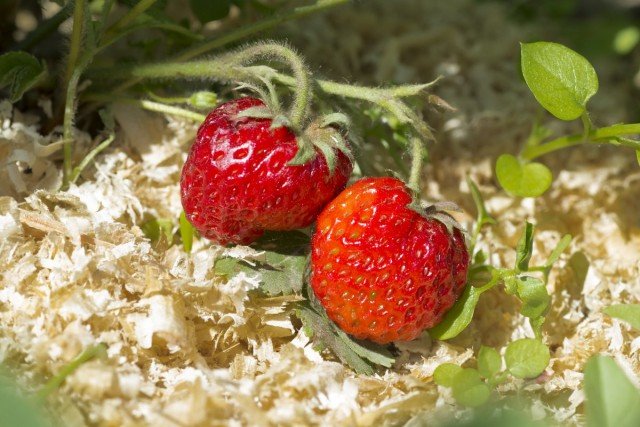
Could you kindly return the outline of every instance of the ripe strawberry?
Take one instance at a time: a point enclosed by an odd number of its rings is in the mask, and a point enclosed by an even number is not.
[[[343,330],[357,338],[383,343],[412,340],[424,330],[438,324],[460,295],[465,286],[469,257],[462,234],[456,227],[451,234],[445,225],[437,219],[425,217],[410,208],[412,196],[403,182],[394,178],[365,178],[346,189],[331,202],[318,217],[317,228],[312,240],[311,287],[330,318]]]
[[[316,147],[309,162],[299,165],[288,164],[298,154],[299,142],[295,134],[285,126],[272,127],[273,119],[241,116],[241,112],[265,106],[261,100],[247,97],[231,101],[221,105],[211,112],[200,127],[195,141],[182,171],[181,184],[182,204],[188,219],[203,236],[221,244],[248,244],[255,240],[266,230],[287,230],[305,227],[311,224],[325,204],[343,189],[352,170],[352,162],[342,151],[335,149],[335,170],[331,173],[324,156],[319,154]],[[304,134],[310,138],[317,136],[343,139],[342,135],[333,128],[316,128],[314,133]]]

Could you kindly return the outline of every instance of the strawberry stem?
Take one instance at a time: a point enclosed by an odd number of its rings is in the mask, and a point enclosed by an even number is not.
[[[418,196],[420,193],[420,181],[423,163],[424,148],[421,140],[417,137],[411,137],[411,154],[412,158],[410,174],[408,185],[408,187],[414,191]]]
[[[223,62],[232,65],[243,65],[257,58],[272,59],[279,58],[288,63],[291,68],[295,79],[294,92],[294,99],[289,112],[289,120],[296,131],[301,131],[305,124],[312,95],[311,83],[311,74],[307,67],[299,55],[290,48],[276,43],[265,43],[251,46],[231,55],[226,55],[220,59]]]

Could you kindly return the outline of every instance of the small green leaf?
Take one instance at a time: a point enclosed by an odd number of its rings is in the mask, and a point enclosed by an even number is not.
[[[429,330],[430,336],[439,340],[447,340],[455,337],[461,333],[469,324],[472,320],[475,308],[482,292],[477,288],[468,284],[463,293],[453,306],[447,313],[442,321],[437,325]]]
[[[493,348],[489,347],[481,346],[477,357],[478,371],[482,377],[489,379],[499,372],[502,366],[502,360],[499,353]]]
[[[614,39],[613,44],[613,48],[616,53],[621,55],[625,55],[629,53],[637,46],[640,41],[640,31],[637,27],[633,26],[629,26],[618,31]]]
[[[201,23],[205,23],[225,18],[229,13],[232,0],[188,0],[193,13]]]
[[[435,383],[442,386],[447,387],[453,387],[454,377],[463,370],[461,367],[455,364],[451,363],[443,363],[436,368],[433,374],[433,378]]]
[[[544,281],[534,277],[525,276],[518,278],[517,294],[522,303],[521,313],[526,317],[535,318],[545,315],[551,302],[551,298],[547,291]]]
[[[524,163],[514,156],[509,154],[503,154],[498,159],[496,163],[496,176],[502,188],[511,194],[520,197],[536,197],[542,195],[550,186],[553,178],[551,172],[545,165],[535,162]]]
[[[153,242],[158,242],[162,236],[170,243],[174,242],[173,241],[173,221],[168,218],[155,218],[148,221],[141,225],[140,227],[145,235],[147,237]]]
[[[572,239],[572,235],[567,234],[563,236],[549,256],[545,264],[546,267],[550,267],[556,262],[557,262],[561,255],[569,245]]]
[[[587,101],[598,91],[598,80],[596,72],[588,60],[576,52],[560,44],[548,42],[521,43],[521,65],[524,79],[537,100],[546,110],[561,120],[573,120],[579,118],[586,110]]]
[[[586,398],[587,427],[637,427],[640,423],[640,393],[612,358],[605,356],[598,355],[591,358],[586,365],[584,375],[584,386]]]
[[[534,378],[539,376],[545,369],[548,365],[550,360],[550,355],[548,347],[540,341],[535,339],[525,338],[511,342],[507,347],[505,353],[505,360],[507,368],[512,375],[518,378]]]
[[[604,313],[610,316],[624,321],[628,323],[635,329],[640,330],[640,304],[617,304],[608,307],[603,310]]]
[[[459,404],[471,407],[476,407],[482,405],[489,399],[491,392],[489,388],[481,379],[479,373],[475,369],[465,368],[454,376],[452,387],[453,396]]]
[[[42,64],[33,56],[25,52],[10,52],[0,55],[0,89],[8,86],[9,92],[9,98],[12,103],[20,100],[25,92],[41,81],[46,72]]]
[[[186,215],[184,211],[182,211],[179,218],[179,229],[184,251],[190,253],[192,249],[193,241],[194,236],[195,232],[193,225],[187,220]]]
[[[466,180],[476,207],[477,213],[477,221],[481,226],[487,224],[495,224],[496,221],[488,212],[481,194],[477,186],[469,176],[467,176]]]
[[[522,235],[518,243],[516,250],[516,259],[515,268],[519,271],[527,271],[529,267],[529,262],[532,255],[533,243],[534,229],[534,225],[526,221]]]
[[[640,150],[636,150],[636,159],[639,165],[640,165]]]

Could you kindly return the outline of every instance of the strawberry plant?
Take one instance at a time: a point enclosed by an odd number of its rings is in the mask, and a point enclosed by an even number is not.
[[[244,379],[274,372],[281,361],[255,368],[281,348],[297,348],[312,362],[340,361],[348,375],[373,381],[386,371],[411,369],[403,346],[421,346],[417,352],[434,356],[426,341],[438,349],[452,348],[474,321],[481,297],[499,293],[519,310],[517,339],[493,349],[478,342],[470,362],[441,363],[432,371],[415,368],[417,388],[433,387],[491,420],[505,384],[515,386],[508,393],[544,383],[555,353],[545,325],[552,303],[550,273],[574,240],[566,233],[548,253],[534,254],[537,226],[524,219],[510,266],[499,263],[485,234],[514,226],[493,213],[475,181],[467,177],[466,184],[478,215],[466,231],[459,207],[451,202],[427,202],[424,172],[434,134],[422,113],[429,106],[451,107],[429,91],[436,82],[371,87],[322,78],[300,53],[286,42],[268,40],[263,33],[290,21],[346,4],[349,0],[318,0],[288,8],[286,2],[237,0],[175,2],[189,17],[174,19],[161,0],[60,0],[58,10],[0,55],[0,88],[11,103],[27,110],[44,99],[53,101],[40,130],[53,140],[37,149],[55,154],[61,178],[56,191],[35,193],[23,203],[1,199],[3,233],[9,246],[20,232],[28,241],[19,258],[30,265],[12,268],[7,275],[56,283],[53,291],[29,290],[29,294],[67,294],[64,303],[50,305],[92,337],[87,319],[130,310],[123,319],[110,321],[140,345],[121,358],[135,356],[129,371],[153,370],[153,380],[112,382],[127,393],[154,396],[146,390],[158,382],[179,388],[194,366],[201,370],[192,402],[199,402],[203,388],[234,384],[223,396],[238,395],[261,410],[275,404],[248,398]],[[640,162],[640,124],[596,125],[587,106],[600,87],[596,71],[586,58],[559,43],[521,43],[521,72],[537,103],[560,121],[582,121],[581,133],[557,136],[537,122],[518,154],[502,154],[495,161],[495,178],[507,195],[519,198],[540,197],[552,186],[553,173],[538,159],[571,146],[607,144],[635,150]],[[123,104],[200,125],[180,168],[180,200],[183,211],[157,208],[154,214],[135,207],[110,217],[101,211],[98,230],[122,220],[125,230],[115,228],[97,238],[87,233],[86,206],[64,221],[54,218],[62,206],[79,204],[78,187],[91,181],[90,167],[109,151],[124,151],[115,111]],[[639,392],[613,359],[592,353],[584,369],[585,411],[589,426],[638,425]],[[34,396],[41,403],[51,403],[59,387],[88,360],[108,360],[107,349],[117,354],[123,343],[86,345],[91,338],[85,336],[69,348],[87,348],[55,369],[41,369],[49,378]],[[67,21],[70,26],[67,49],[40,57],[41,45]],[[614,304],[602,313],[640,328],[638,304]],[[86,301],[72,292],[92,284],[95,276],[119,283],[111,293],[94,289]],[[36,249],[45,235],[62,248],[78,243],[71,256],[44,256],[48,247]],[[36,356],[22,355],[21,363],[59,358],[70,349],[57,344]],[[347,384],[337,393],[319,397],[327,413],[352,391]],[[1,289],[0,309],[27,299],[9,287]],[[620,54],[628,54],[638,42],[632,30],[615,43]],[[25,404],[0,386],[0,407]],[[102,243],[110,258],[99,263],[88,260]],[[140,258],[149,263],[123,280],[117,269],[136,270]],[[55,281],[70,270],[75,270],[71,285]],[[259,356],[245,358],[236,348],[251,347]],[[10,159],[12,166],[25,164],[24,150]],[[96,326],[95,336],[115,340],[114,335]],[[36,327],[22,328],[38,334],[48,327],[43,319]],[[282,315],[259,330],[257,324],[273,314]],[[259,307],[243,318],[247,300]],[[295,396],[310,394],[304,385],[296,384]],[[44,218],[31,215],[27,207],[46,211]],[[182,372],[154,371],[160,363]],[[219,342],[233,343],[212,357]],[[117,296],[131,305],[108,305]],[[118,180],[138,180],[137,170]],[[95,395],[108,400],[113,390],[101,391]],[[94,138],[89,146],[81,141],[80,133]],[[127,234],[129,241],[121,244],[114,237]],[[164,158],[153,165],[162,174]],[[0,340],[0,357],[9,346]],[[384,164],[394,168],[380,176]],[[229,369],[223,376],[213,367]],[[415,400],[428,398],[421,390]],[[137,408],[130,413],[154,412]],[[20,173],[34,173],[27,166]]]
[[[547,191],[552,182],[552,173],[544,164],[534,161],[543,156],[567,148],[584,144],[592,145],[607,144],[634,149],[640,162],[640,141],[630,137],[640,133],[640,124],[616,124],[599,128],[593,123],[587,108],[588,100],[598,92],[598,78],[595,70],[588,60],[576,52],[562,45],[548,42],[521,43],[521,63],[522,73],[526,83],[541,106],[558,119],[566,121],[582,120],[583,130],[580,134],[562,136],[549,140],[550,132],[545,128],[536,125],[518,156],[504,154],[498,158],[495,167],[496,176],[501,186],[510,194],[521,197],[537,197]]]

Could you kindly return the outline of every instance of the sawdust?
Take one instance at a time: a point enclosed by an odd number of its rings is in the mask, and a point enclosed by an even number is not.
[[[87,363],[71,376],[49,404],[67,425],[395,425],[435,421],[450,414],[463,415],[448,391],[433,384],[432,373],[441,362],[472,363],[480,344],[501,347],[513,339],[533,334],[512,298],[497,289],[482,296],[474,321],[462,335],[447,343],[428,339],[398,345],[400,354],[394,367],[375,376],[361,376],[314,349],[293,322],[288,310],[295,297],[263,298],[253,293],[259,279],[243,272],[225,282],[211,273],[214,259],[223,255],[250,259],[257,254],[250,248],[223,249],[198,239],[190,256],[163,241],[153,245],[138,226],[150,218],[177,218],[181,210],[178,183],[180,167],[196,126],[171,117],[162,118],[126,105],[113,106],[119,129],[116,141],[68,192],[55,192],[61,178],[56,163],[58,134],[39,136],[35,119],[1,102],[0,152],[7,166],[0,173],[0,362],[12,368],[26,387],[37,387],[88,346],[101,341],[108,345],[108,358]],[[588,149],[574,150],[551,164],[557,177],[550,191],[536,201],[507,198],[494,182],[491,161],[498,152],[516,151],[536,116],[536,107],[517,73],[518,43],[532,31],[509,22],[500,6],[467,1],[403,2],[404,7],[383,1],[360,4],[283,28],[289,37],[324,72],[368,83],[430,81],[439,73],[448,76],[436,92],[459,110],[445,115],[428,114],[441,139],[432,149],[432,164],[426,169],[426,195],[432,199],[453,199],[470,212],[461,218],[470,226],[473,207],[464,178],[468,174],[479,184],[489,210],[500,224],[485,231],[479,243],[495,265],[509,265],[525,218],[537,223],[534,259],[543,260],[565,232],[576,237],[550,276],[553,305],[543,332],[553,354],[543,382],[509,381],[498,390],[504,395],[519,391],[531,399],[532,412],[571,425],[582,422],[582,368],[590,354],[611,353],[627,371],[640,375],[640,337],[626,326],[599,313],[612,302],[635,302],[640,295],[640,229],[635,213],[640,209],[640,174],[634,166],[632,152]],[[88,135],[77,131],[79,152],[93,143]],[[624,117],[624,111],[607,109],[606,119]]]

